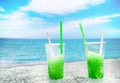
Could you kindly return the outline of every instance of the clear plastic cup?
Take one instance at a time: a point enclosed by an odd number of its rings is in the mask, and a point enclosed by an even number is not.
[[[54,43],[50,44],[52,45],[52,50],[49,44],[45,44],[46,50],[47,59],[48,65],[48,74],[50,79],[62,79],[64,76],[64,43],[63,46],[63,53],[61,56],[60,51],[60,44],[58,43]]]
[[[102,53],[100,53],[100,50],[101,42],[89,42],[85,43],[87,44],[86,50],[87,58],[88,72],[88,77],[91,78],[98,79],[99,78],[103,78],[104,74],[103,68],[104,66],[104,48],[105,42],[102,42],[102,46],[103,44],[101,51],[102,49]]]

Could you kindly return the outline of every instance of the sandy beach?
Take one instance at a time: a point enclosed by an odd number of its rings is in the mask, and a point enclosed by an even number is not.
[[[108,59],[104,60],[105,65],[104,66],[104,78],[102,79],[92,79],[88,78],[87,71],[87,66],[86,61],[70,62],[65,63],[64,72],[65,72],[64,74],[64,78],[60,80],[51,80],[48,78],[48,74],[47,65],[45,64],[29,65],[25,66],[27,65],[14,67],[4,68],[0,68],[0,83],[120,83],[120,58],[118,59]]]

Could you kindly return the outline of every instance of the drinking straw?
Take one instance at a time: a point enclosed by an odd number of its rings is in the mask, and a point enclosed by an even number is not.
[[[63,52],[63,46],[62,33],[62,21],[60,21],[60,53],[62,56]]]
[[[80,30],[84,41],[84,45],[86,45],[86,39],[84,33],[81,22],[80,24],[79,27],[80,25]]]
[[[102,56],[102,52],[103,44],[104,34],[103,30],[101,36],[100,48],[100,53]]]
[[[84,43],[85,46],[88,53],[88,46],[87,48],[86,38],[84,34],[83,27],[82,29],[82,24],[80,22],[79,27],[80,25],[80,29],[82,36]]]
[[[48,31],[47,33],[48,39],[50,48],[52,53],[52,56],[55,56],[54,50],[51,43],[50,37]]]

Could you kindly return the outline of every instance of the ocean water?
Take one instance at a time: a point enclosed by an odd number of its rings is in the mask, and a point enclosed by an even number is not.
[[[44,44],[48,43],[48,40],[46,39],[0,39],[0,62],[3,63],[9,63],[20,64],[24,63],[35,62],[46,61],[45,45]],[[81,39],[64,39],[63,41],[65,44],[65,60],[66,62],[73,61],[79,61],[84,60],[86,59],[85,50],[83,43],[83,40]],[[104,57],[107,59],[120,58],[120,48],[119,43],[120,45],[120,39],[105,39],[105,53]],[[58,39],[54,39],[53,38],[52,43],[59,43],[59,40]],[[98,39],[89,39],[86,41],[101,41]]]

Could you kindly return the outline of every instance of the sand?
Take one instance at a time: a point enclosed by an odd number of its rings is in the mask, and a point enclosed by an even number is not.
[[[91,79],[86,76],[88,76],[87,73],[87,66],[86,61],[82,61],[74,62],[65,63],[65,67],[64,69],[65,75],[64,73],[64,78],[60,80],[50,80],[48,77],[47,69],[47,65],[45,64],[30,65],[24,66],[26,65],[22,66],[13,67],[5,68],[0,68],[0,83],[120,83],[120,58],[118,59],[107,59],[103,62],[105,63],[104,68],[104,78],[102,79]]]

